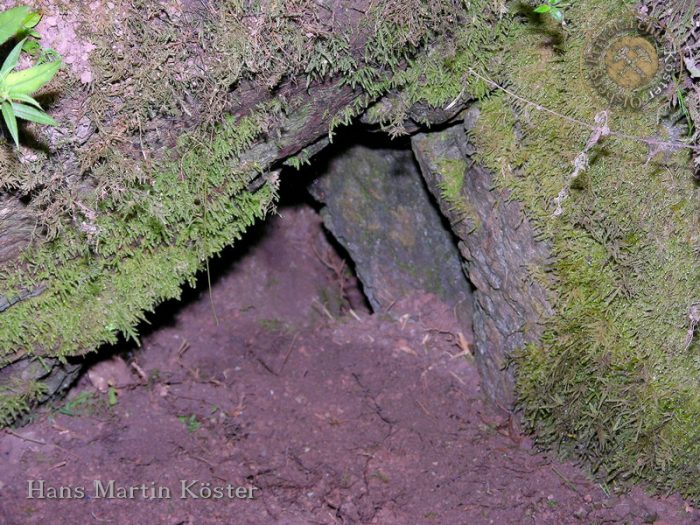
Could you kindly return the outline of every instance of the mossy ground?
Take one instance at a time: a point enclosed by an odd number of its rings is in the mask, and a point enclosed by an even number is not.
[[[527,424],[540,443],[587,461],[609,480],[645,479],[664,489],[679,490],[694,498],[700,497],[700,362],[697,344],[686,346],[689,308],[699,300],[698,233],[699,229],[698,188],[692,177],[687,150],[649,158],[649,149],[644,143],[609,137],[592,150],[590,166],[571,191],[562,216],[554,217],[555,199],[567,182],[574,160],[586,145],[592,131],[496,91],[482,101],[481,116],[473,135],[482,162],[497,173],[498,185],[511,191],[513,198],[521,201],[543,240],[551,247],[553,262],[542,282],[549,285],[556,313],[549,321],[544,339],[515,356],[517,367],[517,391]],[[532,24],[532,20],[516,25],[509,36],[511,43],[499,80],[512,91],[558,113],[593,124],[596,113],[610,106],[587,82],[582,59],[586,39],[598,33],[608,21],[630,15],[630,5],[597,0],[573,3],[565,12],[570,25],[566,33],[552,23]],[[641,137],[669,138],[664,128],[656,122],[663,109],[635,112],[613,106],[610,110],[610,129]]]

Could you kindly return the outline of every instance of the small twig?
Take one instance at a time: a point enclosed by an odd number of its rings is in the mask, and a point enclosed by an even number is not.
[[[140,116],[137,113],[137,118],[139,135],[139,139],[141,152],[143,157],[145,161],[149,161],[144,147],[143,136],[141,120]]]
[[[91,510],[91,514],[94,519],[99,522],[112,522],[113,520],[108,519],[104,519],[97,517],[97,515],[93,512]]]
[[[188,454],[191,458],[199,461],[209,466],[212,470],[216,468],[216,466],[211,462],[204,458],[203,457],[192,454]]]
[[[457,346],[463,351],[457,355],[473,356],[473,354],[470,343],[467,340],[463,333],[460,331],[457,338]]]
[[[135,362],[131,362],[131,366],[136,372],[139,376],[144,382],[148,382],[148,376],[142,368]]]
[[[188,341],[184,340],[181,344],[177,352],[177,357],[179,360],[190,347],[190,345]]]
[[[278,373],[281,374],[294,348],[295,343],[297,340],[300,332],[296,332],[294,336],[285,355],[283,362]]]
[[[52,471],[56,469],[61,468],[67,465],[67,462],[65,461],[61,461],[61,462],[54,465],[50,467],[47,471],[48,472]]]
[[[394,299],[385,310],[388,313],[391,309],[398,301],[398,299]]]
[[[595,127],[583,151],[578,154],[574,162],[574,171],[570,174],[564,187],[555,200],[556,205],[556,209],[552,216],[557,217],[564,213],[563,202],[569,197],[569,193],[571,186],[581,173],[588,169],[589,163],[588,152],[604,138],[611,134],[608,125],[608,115],[607,111],[602,111],[595,115],[595,122],[599,126]]]
[[[434,417],[432,413],[418,400],[416,400],[416,403],[423,412],[428,416],[432,418],[433,417]]]
[[[347,301],[348,299],[347,289],[348,283],[348,279],[346,273],[346,263],[344,260],[340,259],[338,263],[334,263],[330,250],[326,250],[324,254],[319,253],[319,252],[314,244],[311,245],[312,250],[320,262],[333,273],[339,287],[339,291],[341,298]]]
[[[464,380],[458,376],[455,372],[451,371],[449,371],[449,374],[453,376],[461,385],[466,386],[466,384]]]
[[[318,301],[315,298],[312,304],[313,305],[320,309],[322,313],[324,313],[331,321],[335,321],[335,319],[325,306]]]
[[[12,431],[8,429],[3,430],[8,434],[25,441],[41,445],[47,445],[47,443],[39,440],[37,440],[23,436]]]
[[[461,91],[457,97],[448,105],[442,110],[444,111],[448,111],[452,109],[459,101],[463,96],[465,92],[466,88],[466,87],[461,90]]]

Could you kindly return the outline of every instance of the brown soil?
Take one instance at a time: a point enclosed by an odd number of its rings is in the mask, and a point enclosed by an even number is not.
[[[263,238],[216,280],[210,300],[206,284],[197,297],[144,338],[142,348],[97,364],[61,404],[40,414],[32,423],[0,435],[0,524],[70,525],[100,523],[305,525],[310,524],[451,525],[504,524],[700,523],[700,514],[678,497],[652,498],[638,488],[627,494],[608,496],[578,468],[535,453],[508,415],[483,403],[477,373],[467,353],[470,334],[462,334],[450,311],[432,296],[418,295],[391,306],[392,319],[367,313],[340,260],[323,237],[317,216],[308,208],[289,208],[254,236]],[[191,484],[192,494],[199,494],[200,481],[210,487],[243,486],[238,495],[253,498],[181,499],[181,479]],[[131,499],[96,498],[95,479],[121,487],[146,485],[145,494],[136,489]],[[59,487],[72,487],[75,499],[28,499],[28,480],[44,480],[44,495]],[[151,499],[155,487],[170,487],[172,499]],[[352,312],[337,299],[350,295]]]

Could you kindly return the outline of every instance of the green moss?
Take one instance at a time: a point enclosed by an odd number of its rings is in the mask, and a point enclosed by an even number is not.
[[[32,381],[24,384],[20,381],[15,381],[0,390],[0,426],[8,425],[27,413],[35,402],[43,397],[46,392],[46,387],[41,383]]]
[[[254,165],[235,165],[236,159],[252,143],[261,129],[260,119],[253,115],[238,122],[229,118],[219,127],[214,140],[205,143],[194,133],[181,139],[179,160],[161,161],[149,175],[149,184],[129,187],[118,201],[111,199],[100,201],[95,208],[96,240],[77,231],[65,232],[60,238],[26,252],[15,273],[2,284],[6,288],[30,287],[37,283],[51,283],[47,291],[37,298],[19,304],[3,313],[3,322],[0,326],[0,359],[12,355],[19,349],[49,354],[72,355],[92,350],[104,342],[115,342],[119,332],[135,337],[133,326],[142,320],[142,313],[161,301],[179,296],[182,282],[191,278],[207,258],[235,240],[256,220],[264,216],[275,199],[276,187],[268,183],[254,193],[247,190],[247,183],[258,170]]]
[[[257,322],[261,329],[267,332],[272,333],[280,333],[288,331],[289,327],[285,322],[277,319],[259,319]]]
[[[370,121],[379,124],[393,136],[405,133],[403,125],[409,109],[416,104],[423,104],[433,108],[448,108],[454,103],[485,95],[491,90],[485,83],[469,74],[470,69],[482,73],[502,70],[502,52],[513,17],[494,12],[494,3],[487,0],[468,1],[468,14],[464,19],[453,18],[457,22],[451,26],[451,39],[433,41],[429,50],[412,61],[410,67],[398,72],[392,79],[388,88],[394,90],[394,95],[369,109],[368,116]],[[448,13],[447,20],[453,17]]]
[[[311,166],[311,158],[312,154],[311,149],[307,147],[300,152],[296,155],[289,158],[285,160],[285,165],[293,168],[299,172],[304,166]]]
[[[555,218],[555,198],[566,184],[576,155],[583,150],[592,131],[516,100],[498,91],[482,101],[480,120],[472,136],[480,151],[480,160],[497,174],[497,184],[521,202],[542,238],[551,248],[554,259],[547,273],[555,312],[540,343],[524,349],[517,355],[517,390],[527,424],[542,445],[552,447],[567,455],[585,459],[608,480],[645,479],[664,489],[675,490],[700,499],[700,460],[700,360],[696,358],[697,344],[686,348],[689,307],[698,300],[699,267],[697,263],[698,189],[693,182],[687,153],[677,152],[666,162],[657,157],[647,164],[648,148],[642,143],[608,137],[591,153],[591,165],[564,205],[564,215]],[[502,71],[509,89],[561,114],[591,123],[596,113],[610,106],[587,83],[580,67],[585,35],[598,33],[607,21],[627,15],[626,9],[617,2],[596,0],[567,7],[569,30],[555,49],[551,44],[556,27],[518,26],[509,37],[519,44],[511,47]],[[610,128],[640,137],[665,136],[654,111],[636,113],[613,107],[610,111]]]
[[[459,221],[471,220],[476,226],[478,219],[477,215],[463,196],[463,191],[468,164],[464,160],[446,159],[438,164],[439,175],[441,179],[438,184],[442,199],[449,205],[449,211],[453,213],[456,220]]]

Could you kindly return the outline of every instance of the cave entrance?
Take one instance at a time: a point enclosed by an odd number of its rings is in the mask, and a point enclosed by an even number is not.
[[[450,168],[468,156],[461,125],[418,140],[389,142],[375,135],[361,134],[361,140],[340,140],[314,157],[309,167],[282,171],[278,212],[249,230],[243,240],[213,260],[181,301],[164,304],[141,330],[141,348],[122,345],[111,353],[102,351],[65,398],[43,408],[23,427],[0,437],[3,499],[14,516],[30,508],[33,520],[67,525],[96,519],[107,522],[225,523],[234,515],[238,522],[259,524],[344,523],[481,523],[486,511],[499,523],[522,523],[537,515],[565,524],[585,491],[590,512],[611,508],[603,492],[569,465],[561,465],[534,455],[511,414],[485,401],[490,395],[489,369],[502,373],[496,362],[479,358],[479,337],[516,343],[521,320],[513,303],[521,289],[510,285],[515,270],[501,261],[522,265],[527,228],[479,170],[461,173],[463,186],[448,187],[430,168],[452,154]],[[65,499],[35,497],[26,508],[28,478],[44,480],[35,486],[35,496],[62,488]],[[474,209],[456,208],[456,187]],[[466,211],[482,214],[479,229],[468,222]],[[620,498],[620,508],[643,508],[644,503]],[[468,260],[473,283],[464,275],[463,262]]]
[[[319,212],[326,230],[355,273],[371,311],[378,314],[391,312],[412,296],[431,293],[452,309],[467,333],[471,333],[472,289],[464,270],[456,239],[424,181],[408,140],[390,140],[383,134],[363,133],[354,129],[345,134],[313,159],[310,165],[299,173],[283,173],[282,180],[289,185],[298,184],[301,177],[312,200],[310,204]]]
[[[194,287],[185,290],[180,301],[170,301],[160,306],[148,322],[139,328],[147,352],[149,339],[181,323],[180,318],[202,316],[202,324],[213,328],[232,323],[231,317],[243,322],[230,338],[243,341],[247,335],[262,332],[285,334],[323,322],[334,322],[368,315],[398,319],[418,315],[429,305],[437,311],[427,334],[441,333],[451,341],[457,354],[471,358],[474,341],[472,330],[473,293],[455,235],[426,184],[408,138],[390,140],[385,134],[373,133],[358,126],[347,130],[302,166],[285,166],[280,173],[280,199],[275,213],[265,221],[252,227],[240,241],[209,262],[207,269],[201,272]],[[80,381],[103,392],[132,378],[136,368],[127,366],[145,350],[123,343],[87,359],[88,371]],[[179,344],[177,352],[188,352],[191,342],[183,336]]]

